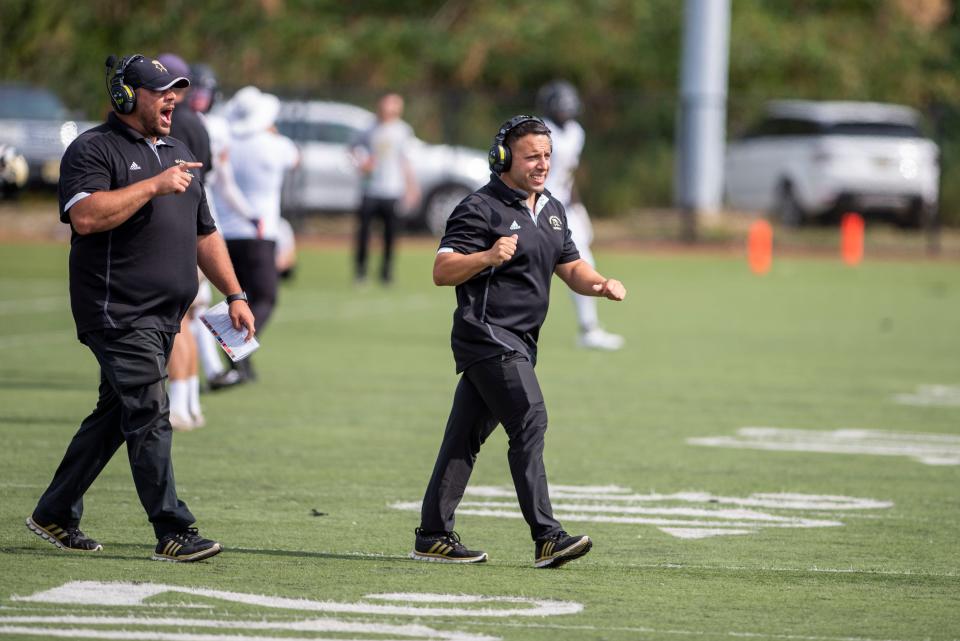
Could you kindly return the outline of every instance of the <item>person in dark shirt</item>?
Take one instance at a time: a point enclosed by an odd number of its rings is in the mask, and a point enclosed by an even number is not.
[[[68,147],[62,159],[59,192],[61,221],[71,225],[70,298],[79,340],[93,352],[101,369],[98,404],[76,432],[53,478],[26,524],[34,533],[62,549],[93,553],[103,546],[79,530],[85,492],[124,441],[137,493],[158,538],[153,559],[180,562],[197,561],[221,552],[221,544],[200,536],[188,507],[177,498],[171,458],[171,429],[164,380],[174,335],[197,290],[197,265],[220,290],[228,294],[230,317],[236,329],[246,328],[248,339],[255,333],[254,319],[238,283],[221,236],[216,231],[201,184],[193,175],[202,166],[182,143],[168,136],[174,107],[174,88],[189,85],[187,78],[172,75],[160,62],[137,55],[121,59],[108,58],[108,88],[113,109],[106,123],[84,132]]]
[[[198,312],[210,298],[210,288],[197,273],[200,288],[196,299],[181,322],[180,332],[176,335],[168,366],[168,383],[167,388],[170,407],[169,420],[174,431],[187,431],[205,426],[206,421],[201,408],[199,372],[199,340],[216,340],[204,329],[198,336],[193,330]],[[174,88],[176,106],[171,124],[170,135],[187,146],[203,167],[198,169],[198,177],[205,182],[206,175],[211,168],[211,143],[206,127],[187,99],[190,88]],[[172,53],[163,53],[156,58],[173,75],[186,77],[192,81],[190,67],[182,58]]]
[[[588,535],[569,536],[553,516],[543,460],[547,416],[543,396],[534,370],[539,332],[547,313],[551,276],[556,273],[574,292],[621,301],[627,293],[621,282],[603,277],[586,261],[581,259],[571,236],[563,206],[545,190],[552,149],[550,131],[539,118],[518,115],[501,126],[490,152],[491,178],[489,183],[463,200],[450,216],[434,263],[433,278],[437,286],[456,286],[457,306],[453,316],[452,345],[458,374],[462,372],[435,466],[422,503],[421,524],[416,530],[413,559],[454,563],[486,562],[487,553],[467,549],[453,530],[455,510],[461,500],[481,446],[499,422],[504,426],[509,441],[508,460],[521,509],[535,543],[535,567],[556,567],[586,554],[593,545]]]

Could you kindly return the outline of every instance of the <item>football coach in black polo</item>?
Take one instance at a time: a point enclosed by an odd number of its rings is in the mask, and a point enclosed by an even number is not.
[[[137,493],[158,538],[153,559],[182,562],[197,561],[220,553],[220,543],[200,537],[193,515],[177,496],[171,459],[171,430],[165,386],[167,362],[180,321],[198,291],[197,264],[217,288],[228,295],[230,317],[236,329],[246,328],[248,339],[255,333],[254,319],[238,283],[224,243],[209,212],[201,182],[193,177],[200,165],[184,144],[169,136],[175,99],[174,88],[189,86],[187,78],[174,76],[159,62],[136,55],[117,61],[112,55],[107,62],[107,82],[113,111],[105,123],[80,135],[63,154],[59,184],[60,218],[72,228],[69,268],[71,305],[79,340],[92,351],[100,366],[99,398],[95,409],[80,425],[49,485],[26,524],[33,532],[62,549],[79,552],[99,551],[102,546],[79,530],[85,492],[124,441]]]
[[[601,276],[589,263],[581,259],[573,242],[562,205],[545,191],[552,146],[549,130],[539,118],[518,115],[501,126],[490,152],[491,180],[461,202],[451,214],[434,263],[433,278],[437,286],[456,286],[457,305],[453,319],[452,344],[458,373],[462,372],[433,472],[422,503],[421,524],[416,531],[413,559],[454,563],[483,562],[487,553],[467,549],[453,530],[456,508],[462,498],[480,447],[499,422],[504,426],[509,442],[508,459],[521,510],[535,542],[535,567],[556,567],[586,554],[593,544],[587,535],[569,536],[553,516],[543,459],[547,415],[541,390],[534,369],[539,331],[546,317],[552,274],[558,275],[574,292],[622,301],[627,293],[621,282]]]

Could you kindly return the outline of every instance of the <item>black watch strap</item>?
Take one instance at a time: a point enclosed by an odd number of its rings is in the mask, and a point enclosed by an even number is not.
[[[238,293],[232,294],[226,296],[226,301],[228,305],[234,302],[239,300],[246,301],[248,300],[247,294],[242,291]]]

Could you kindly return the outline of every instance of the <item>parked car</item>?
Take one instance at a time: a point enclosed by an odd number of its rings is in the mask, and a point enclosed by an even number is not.
[[[283,188],[281,207],[285,215],[292,216],[313,211],[353,211],[359,206],[361,195],[360,176],[350,157],[350,146],[375,120],[375,115],[367,110],[350,104],[322,101],[284,101],[282,105],[277,124],[279,131],[293,140],[302,150],[301,166],[289,174]],[[417,139],[410,155],[415,159],[414,170],[422,195],[420,206],[416,210],[397,212],[408,226],[426,228],[436,234],[442,234],[447,217],[464,197],[487,182],[489,175],[486,152],[459,146],[429,144]]]
[[[11,144],[0,143],[0,197],[6,197],[13,196],[26,185],[29,170],[26,160]]]
[[[921,133],[919,112],[905,106],[876,103],[789,100],[769,102],[761,120],[742,137],[727,144],[725,173],[725,195],[728,206],[737,209],[765,211],[786,224],[800,224],[805,220],[846,211],[856,211],[863,214],[890,213],[902,224],[919,225],[938,203],[939,151],[937,145]]]
[[[98,124],[78,119],[67,110],[59,98],[48,89],[15,83],[2,83],[0,87],[0,144],[12,145],[25,158],[29,169],[28,184],[56,185],[59,179],[60,160],[66,148],[78,134]]]

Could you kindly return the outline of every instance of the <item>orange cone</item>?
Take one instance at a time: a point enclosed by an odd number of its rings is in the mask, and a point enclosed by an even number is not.
[[[862,261],[864,248],[864,220],[859,214],[851,212],[846,214],[842,217],[841,226],[841,255],[843,260],[847,265],[854,266],[858,264]]]
[[[750,227],[748,237],[748,262],[752,272],[759,275],[765,274],[770,270],[772,263],[773,237],[773,229],[769,222],[762,220],[757,220]]]

